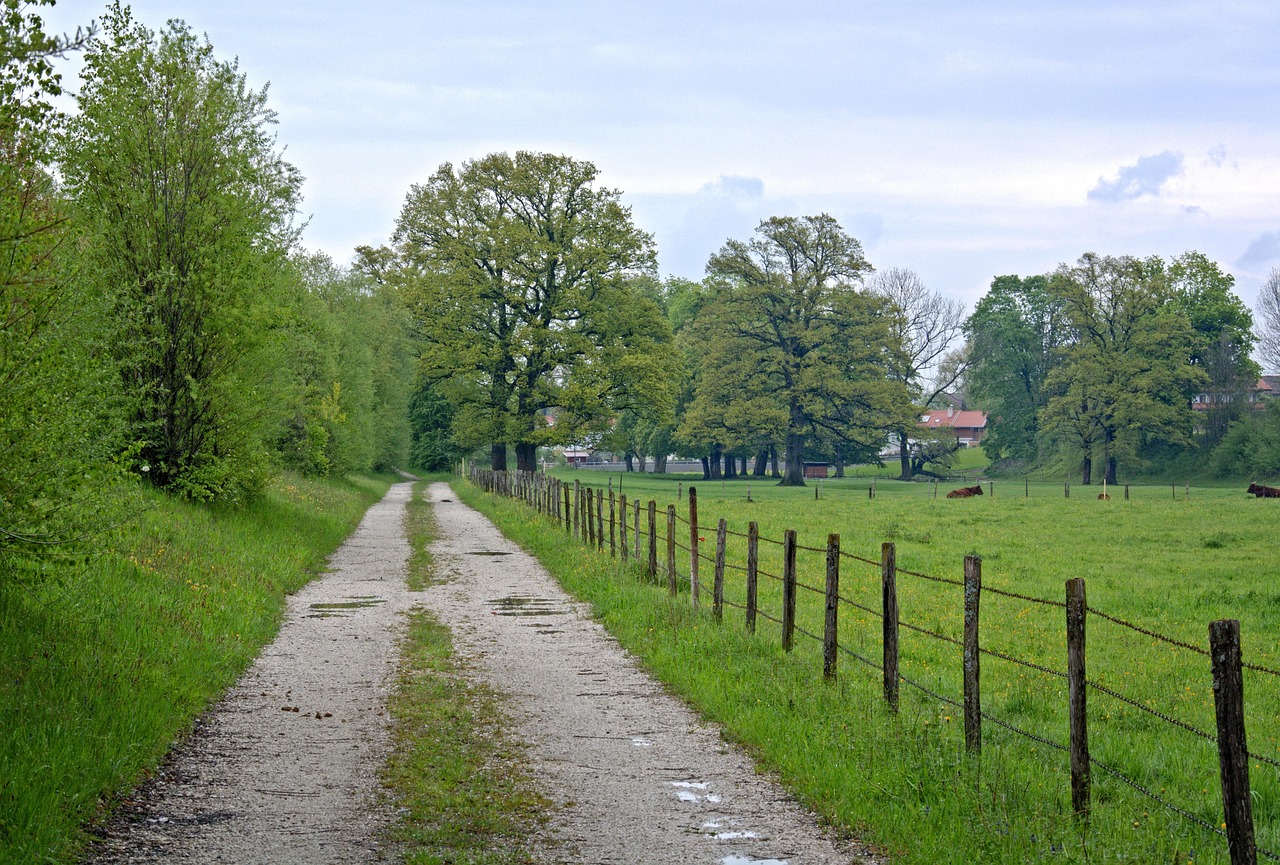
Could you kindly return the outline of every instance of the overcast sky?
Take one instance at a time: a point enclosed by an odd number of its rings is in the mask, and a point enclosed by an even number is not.
[[[346,263],[355,245],[386,243],[410,185],[425,180],[439,165],[519,149],[560,152],[596,164],[604,184],[621,190],[637,224],[656,235],[662,274],[700,278],[707,259],[728,238],[746,238],[766,216],[829,213],[862,242],[873,266],[913,268],[929,286],[973,305],[996,275],[1044,273],[1085,253],[1173,256],[1191,248],[1202,251],[1237,276],[1237,293],[1250,305],[1280,251],[1280,3],[1075,0],[1068,2],[752,2],[586,2],[336,2],[325,0],[135,0],[133,16],[154,29],[177,17],[208,36],[220,57],[237,58],[255,88],[269,83],[280,143],[305,176],[306,244]],[[102,2],[62,0],[44,16],[53,30],[71,29],[101,14]]]

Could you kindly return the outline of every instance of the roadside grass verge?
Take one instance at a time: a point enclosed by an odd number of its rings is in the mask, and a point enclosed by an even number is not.
[[[210,507],[177,500],[150,489],[140,493],[147,508],[135,522],[106,537],[94,558],[82,567],[51,574],[39,583],[0,582],[0,862],[71,862],[86,841],[86,827],[151,771],[194,719],[227,689],[278,630],[286,595],[306,584],[392,482],[391,476],[320,481],[284,474],[257,501],[240,509]]]
[[[775,624],[761,619],[756,637],[746,634],[739,610],[727,608],[723,625],[690,604],[686,579],[674,604],[665,591],[580,545],[523,506],[458,483],[454,490],[544,563],[570,592],[592,603],[600,620],[661,679],[741,742],[823,816],[881,846],[902,862],[1226,862],[1226,843],[1095,769],[1093,811],[1087,824],[1072,817],[1066,755],[986,722],[980,759],[964,752],[962,721],[957,710],[903,685],[901,713],[892,716],[883,703],[879,673],[842,654],[838,682],[822,682],[820,645],[799,635],[794,653],[783,653]],[[1057,599],[1067,577],[1090,577],[1090,604],[1202,646],[1208,621],[1226,614],[1244,620],[1246,659],[1274,666],[1278,623],[1274,569],[1259,568],[1269,554],[1273,514],[1236,491],[1204,491],[1189,500],[995,499],[944,502],[914,494],[892,497],[836,496],[814,503],[811,490],[770,490],[751,505],[713,484],[698,484],[706,555],[714,548],[714,521],[725,514],[736,531],[755,519],[769,538],[796,527],[803,543],[821,547],[827,532],[841,531],[844,550],[877,558],[880,540],[896,540],[899,566],[958,579],[962,555],[976,551],[987,559],[983,583]],[[1089,697],[1094,754],[1214,826],[1222,819],[1214,746],[1097,694]],[[1207,659],[1101,623],[1091,625],[1090,676],[1135,696],[1140,703],[1213,731],[1213,712]],[[988,657],[983,662],[983,709],[1053,742],[1066,742],[1065,683]],[[994,597],[983,602],[984,645],[1051,666],[1062,666],[1062,611]],[[898,585],[904,619],[957,638],[962,628],[960,589],[902,578]],[[909,634],[904,640],[904,674],[956,699],[960,691],[959,649]],[[1251,678],[1246,698],[1251,749],[1277,755],[1277,689],[1272,678]],[[1274,849],[1280,814],[1275,768],[1250,764],[1259,846]],[[872,660],[880,657],[879,621],[847,608],[841,612],[840,644]],[[879,568],[845,562],[840,593],[873,609],[879,604]],[[801,591],[797,625],[821,634],[822,597]],[[800,582],[821,586],[822,553],[801,553]],[[761,577],[761,609],[778,614],[776,583]],[[761,544],[761,568],[781,573],[776,547]],[[728,579],[729,599],[741,605],[741,586]],[[626,492],[645,495],[647,485],[626,479]],[[672,484],[664,482],[659,502],[674,501]],[[703,582],[709,586],[711,563],[703,562]]]
[[[537,793],[519,745],[508,733],[498,693],[468,680],[466,667],[453,654],[450,630],[423,609],[411,613],[396,688],[390,702],[393,750],[382,776],[400,816],[390,834],[408,865],[524,865],[535,861],[529,847],[530,831],[544,820],[551,803]],[[410,561],[410,585],[420,588],[437,582],[427,548],[435,534],[429,504],[422,499],[425,483],[419,483],[406,518],[413,555]]]

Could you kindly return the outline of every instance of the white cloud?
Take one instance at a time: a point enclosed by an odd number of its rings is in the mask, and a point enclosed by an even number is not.
[[[1184,159],[1181,153],[1167,150],[1158,154],[1140,157],[1134,165],[1120,167],[1114,180],[1099,179],[1097,185],[1088,192],[1087,197],[1089,201],[1116,202],[1138,198],[1146,195],[1159,196],[1165,184],[1172,178],[1182,174]]]

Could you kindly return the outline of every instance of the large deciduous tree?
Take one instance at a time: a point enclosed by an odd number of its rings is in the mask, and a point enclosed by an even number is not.
[[[1257,302],[1260,319],[1257,336],[1260,357],[1267,369],[1273,372],[1280,372],[1280,268],[1273,268],[1259,290]]]
[[[1157,258],[1105,257],[1087,253],[1073,266],[1062,265],[1049,281],[1048,292],[1061,305],[1074,337],[1060,364],[1051,369],[1044,386],[1053,394],[1039,416],[1044,429],[1077,437],[1085,483],[1089,481],[1094,442],[1101,444],[1107,482],[1115,483],[1118,454],[1136,455],[1141,445],[1154,441],[1188,443],[1193,423],[1188,394],[1204,384],[1205,374],[1192,363],[1196,337],[1185,311],[1175,305],[1163,263]]]
[[[87,52],[77,114],[64,137],[62,168],[86,236],[85,272],[112,293],[116,360],[131,401],[128,413],[140,465],[157,484],[197,498],[233,498],[252,491],[268,471],[267,444],[273,432],[270,395],[264,392],[277,325],[279,286],[296,233],[292,225],[301,179],[276,149],[265,91],[252,91],[235,64],[218,60],[208,42],[197,38],[183,22],[173,20],[158,34],[132,20],[128,8],[116,3],[102,17],[106,37]]]
[[[714,297],[700,312],[697,332],[706,343],[706,356],[696,394],[684,423],[705,429],[710,437],[736,435],[745,446],[778,439],[785,441],[786,464],[781,485],[804,486],[804,454],[809,445],[876,441],[914,415],[906,389],[891,373],[902,361],[901,346],[894,340],[895,311],[887,300],[863,289],[862,280],[871,269],[857,240],[845,233],[833,217],[825,216],[771,218],[760,223],[751,241],[729,240],[706,266]]]
[[[991,459],[1007,458],[1027,462],[1035,461],[1039,448],[1038,414],[1050,398],[1044,383],[1070,333],[1059,299],[1049,293],[1047,276],[1020,277],[1008,275],[996,277],[964,325],[969,342],[970,364],[966,372],[968,392],[976,407],[986,411],[988,418],[982,446]]]
[[[954,384],[965,372],[965,362],[942,364],[962,334],[964,319],[962,303],[929,290],[917,274],[909,269],[891,268],[876,274],[870,282],[870,290],[887,298],[898,313],[891,320],[894,341],[902,345],[901,363],[893,370],[894,377],[901,382],[920,407],[927,407]],[[910,437],[915,432],[914,424],[903,424],[894,431],[899,441],[901,480],[911,480],[915,470],[910,447]]]
[[[655,254],[650,236],[636,228],[617,191],[596,186],[596,166],[561,155],[522,152],[493,154],[457,167],[445,163],[425,184],[412,186],[396,228],[397,275],[420,329],[423,373],[453,405],[453,437],[468,447],[489,443],[494,469],[507,468],[506,446],[513,445],[519,470],[534,470],[538,445],[569,442],[602,430],[623,410],[669,411],[673,365],[669,350],[670,332],[660,309],[635,277],[652,274]],[[554,426],[545,420],[554,411]]]

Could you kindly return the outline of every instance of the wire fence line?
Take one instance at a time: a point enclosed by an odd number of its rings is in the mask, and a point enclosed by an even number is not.
[[[974,696],[977,692],[976,657],[988,656],[1059,679],[1074,681],[1071,670],[1063,671],[1012,654],[981,646],[977,640],[977,595],[987,593],[1037,605],[1067,610],[1069,644],[1073,606],[1069,587],[1067,601],[1041,598],[980,583],[980,559],[969,557],[976,562],[977,580],[970,581],[969,562],[967,558],[965,581],[899,568],[891,553],[883,553],[881,562],[840,551],[834,535],[828,548],[801,545],[796,540],[795,533],[788,531],[786,539],[781,541],[758,535],[754,522],[746,535],[724,527],[722,535],[747,539],[751,550],[747,566],[727,561],[723,543],[717,543],[716,556],[691,547],[699,527],[691,487],[689,519],[670,509],[666,511],[668,525],[673,518],[692,529],[688,546],[658,531],[664,520],[654,518],[643,532],[652,551],[660,539],[668,548],[667,571],[672,591],[676,592],[676,575],[669,552],[676,548],[690,555],[690,565],[704,562],[716,568],[716,591],[709,591],[705,582],[695,582],[691,571],[683,584],[692,584],[696,600],[711,595],[719,609],[720,604],[746,612],[750,622],[756,617],[783,627],[783,649],[791,650],[791,635],[797,633],[824,646],[824,676],[829,668],[827,656],[846,655],[885,675],[887,696],[889,678],[894,682],[896,711],[896,684],[901,682],[936,700],[965,712],[966,742],[972,749],[968,725],[985,720],[1020,737],[1059,751],[1073,752],[1073,804],[1075,793],[1075,735],[1070,748],[1029,731],[1004,719],[976,709],[977,700],[970,707],[969,680],[970,657],[974,658]],[[897,600],[893,599],[893,616],[860,603],[839,594],[831,574],[841,560],[851,560],[879,568],[887,596],[893,578],[906,576],[964,589],[966,604],[965,636],[963,640],[912,622],[897,614]],[[828,609],[844,606],[861,611],[884,621],[887,641],[890,624],[894,625],[894,648],[891,666],[886,648],[886,662],[879,663],[837,642],[834,624],[836,619],[829,611],[825,634],[818,634],[796,623],[795,594],[798,589],[828,598]],[[896,631],[898,627],[965,650],[965,696],[958,701],[903,674],[899,667]],[[603,551],[606,534],[613,553],[615,524],[614,500],[610,491],[608,529],[604,523],[603,492],[588,490],[570,503],[567,489],[562,500],[573,507],[572,522],[574,535]],[[1219,711],[1219,731],[1216,735],[1083,675],[1082,661],[1078,678],[1082,690],[1096,691],[1166,723],[1169,727],[1223,747],[1224,734]],[[1228,817],[1227,830],[1222,830],[1144,787],[1115,767],[1097,760],[1085,751],[1085,765],[1094,766],[1184,818],[1223,837],[1234,837],[1240,827],[1233,826],[1224,768],[1224,808]],[[1215,700],[1219,675],[1216,652],[1133,623],[1083,603],[1083,580],[1081,586],[1078,614],[1094,616],[1115,625],[1205,657],[1214,654]],[[543,502],[535,497],[541,494],[537,483],[500,481],[487,488],[482,479],[478,484],[494,492],[523,499],[564,523],[567,532],[571,522],[552,481],[553,492]],[[821,554],[827,557],[828,584],[825,589],[800,581],[796,576],[796,557],[799,552]],[[784,608],[780,618],[758,607],[754,581],[761,576],[782,583]],[[752,559],[759,542],[782,547],[786,566],[782,577],[760,569],[758,559]],[[747,575],[749,593],[746,605],[723,598],[723,575],[726,570]],[[1280,761],[1243,749],[1243,730],[1241,726],[1240,752],[1256,762],[1280,769]],[[1271,675],[1280,675],[1279,671],[1239,660],[1237,642],[1237,667]],[[636,501],[636,549],[641,547],[640,503]],[[973,631],[970,635],[969,600],[972,591],[975,600],[973,606]],[[1267,851],[1258,849],[1260,856],[1278,858]],[[1249,845],[1253,845],[1251,821],[1248,826]],[[653,502],[649,502],[650,512],[660,517]],[[1083,654],[1083,630],[1081,625],[1080,650]],[[651,578],[654,563],[650,556]]]

